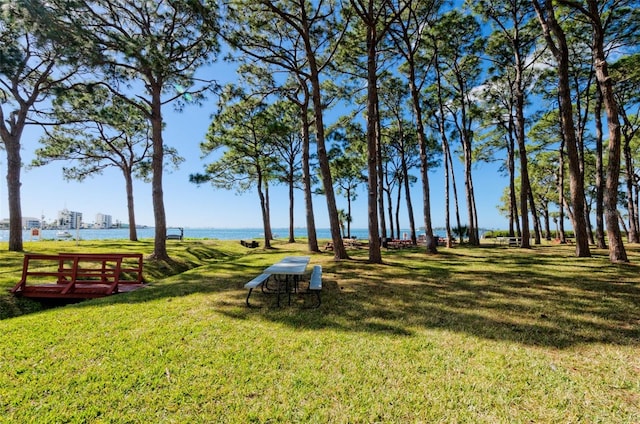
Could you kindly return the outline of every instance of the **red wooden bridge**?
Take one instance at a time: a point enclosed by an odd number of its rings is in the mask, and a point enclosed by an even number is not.
[[[41,254],[25,254],[21,281],[10,291],[16,295],[36,299],[85,299],[102,297],[124,292],[135,290],[144,286],[143,277],[143,256],[139,253],[60,253],[55,255]]]

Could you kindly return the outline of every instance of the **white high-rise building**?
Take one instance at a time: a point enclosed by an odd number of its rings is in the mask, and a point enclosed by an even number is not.
[[[60,227],[68,229],[77,229],[81,227],[82,221],[82,213],[73,211],[69,211],[66,207],[64,210],[58,212],[57,225]]]
[[[98,228],[107,229],[112,228],[112,217],[113,216],[100,213],[99,212],[96,216],[95,223],[95,227]]]

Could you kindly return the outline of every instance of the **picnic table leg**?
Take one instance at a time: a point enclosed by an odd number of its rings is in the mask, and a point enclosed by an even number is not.
[[[293,276],[287,275],[284,278],[284,289],[287,293],[288,299],[288,304],[290,307],[291,303],[291,289],[290,278]],[[280,298],[282,290],[282,286],[283,282],[282,283],[281,279],[277,279],[278,283],[277,288],[277,306],[280,307]]]
[[[277,307],[280,307],[280,299],[281,287],[281,283],[280,279],[276,278],[277,284]]]
[[[252,292],[253,288],[250,288],[246,299],[246,304],[248,307],[252,307],[251,306],[249,302],[249,298]]]

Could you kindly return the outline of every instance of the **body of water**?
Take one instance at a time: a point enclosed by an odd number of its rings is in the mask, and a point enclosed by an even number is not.
[[[264,238],[262,228],[240,228],[236,229],[216,228],[184,228],[184,239],[191,239],[247,240],[260,240]],[[69,230],[67,237],[61,237],[58,230],[41,230],[39,238],[45,240],[76,240],[79,236],[79,240],[98,240],[129,239],[129,228],[119,229],[91,229]],[[137,233],[138,239],[152,239],[156,236],[154,228],[138,228]],[[288,239],[288,228],[274,228],[272,230],[276,239]],[[368,239],[368,229],[351,229],[351,235],[359,239]],[[317,229],[317,238],[322,239],[331,239],[330,229]],[[294,232],[295,238],[304,238],[308,237],[306,228],[297,228]],[[30,230],[24,230],[23,235],[23,241],[37,240],[39,237],[33,237]],[[0,230],[0,240],[7,241],[9,236],[9,230]],[[168,234],[179,234],[179,230],[169,227]],[[409,230],[402,230],[408,234]]]

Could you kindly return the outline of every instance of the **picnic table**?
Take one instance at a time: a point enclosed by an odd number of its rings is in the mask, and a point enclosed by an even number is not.
[[[408,239],[394,239],[388,238],[383,240],[382,244],[384,248],[391,249],[401,249],[408,248],[413,246],[412,240]]]
[[[260,286],[265,293],[265,287],[268,292],[275,292],[277,295],[277,304],[280,305],[280,298],[282,291],[288,294],[289,305],[291,300],[291,293],[292,289],[297,291],[299,278],[306,272],[307,265],[310,261],[310,256],[288,256],[265,269],[262,274],[253,279],[244,286],[250,290],[245,301],[249,307],[249,298],[253,289]],[[273,289],[267,285],[270,279],[274,281],[276,285]]]
[[[520,246],[521,244],[522,238],[518,236],[498,236],[500,237],[496,237],[496,242],[500,245],[516,246]]]
[[[280,306],[280,294],[282,291],[282,284],[284,281],[284,289],[288,294],[288,302],[290,305],[291,295],[291,290],[297,290],[297,285],[299,277],[305,273],[310,260],[310,256],[289,256],[284,258],[280,261],[270,266],[263,271],[263,273],[273,276],[277,284],[277,305]]]

